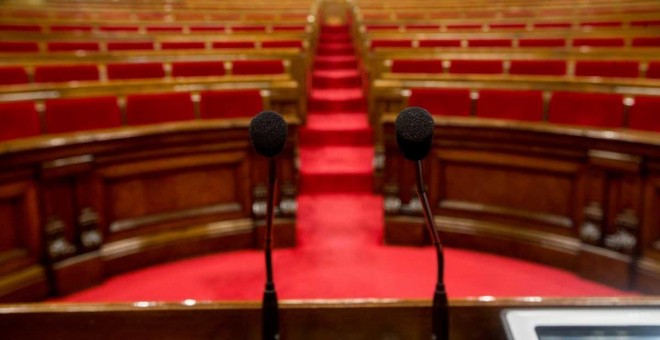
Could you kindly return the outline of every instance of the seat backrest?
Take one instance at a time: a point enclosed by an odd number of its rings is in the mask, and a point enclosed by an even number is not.
[[[285,73],[285,68],[282,60],[237,60],[232,62],[232,74],[241,75],[254,75],[277,74],[281,74]]]
[[[565,60],[511,60],[509,73],[513,75],[549,75],[564,76],[567,72],[567,64]]]
[[[607,93],[590,93],[568,92],[555,92],[552,96],[549,109],[548,119],[551,123],[615,128],[622,127],[624,122],[623,99],[622,95]]]
[[[6,67],[0,67],[0,85],[28,84],[29,80],[26,70],[21,66],[8,66]]]
[[[429,111],[432,115],[447,116],[469,116],[471,108],[470,89],[440,88],[412,88],[410,97],[408,103],[409,106],[416,106],[424,108]]]
[[[192,32],[222,32],[226,29],[224,25],[206,24],[204,25],[190,25],[188,29]]]
[[[263,110],[263,101],[259,89],[246,89],[243,90],[204,91],[200,93],[200,113],[202,119],[212,119],[242,117],[252,117]]]
[[[41,65],[35,67],[34,74],[34,81],[38,83],[51,82],[84,81],[99,80],[99,71],[97,65]]]
[[[238,26],[233,26],[232,25],[231,30],[235,32],[261,32],[265,31],[265,26],[261,25],[240,25]]]
[[[107,71],[108,79],[112,80],[129,79],[165,78],[165,72],[162,64],[158,62],[150,62],[146,63],[125,63],[107,64]]]
[[[194,61],[190,62],[172,62],[172,77],[185,77],[208,76],[221,76],[226,74],[223,61]]]
[[[636,96],[634,105],[630,108],[628,116],[628,127],[633,129],[651,131],[660,132],[660,96]]]
[[[149,25],[146,27],[146,31],[150,33],[155,32],[167,32],[182,33],[183,31],[183,26],[177,25]]]
[[[0,133],[0,141],[29,137],[39,135],[41,131],[39,115],[35,108],[34,102],[6,102],[0,103]]]
[[[468,39],[468,46],[471,47],[511,47],[512,45],[512,40],[510,39]]]
[[[138,26],[125,25],[101,25],[99,28],[100,31],[113,32],[136,32],[140,31]]]
[[[524,38],[518,40],[518,47],[537,47],[541,48],[554,47],[563,47],[566,45],[566,41],[562,38]]]
[[[302,41],[294,40],[281,40],[279,41],[263,41],[261,45],[264,48],[301,48],[304,46],[303,45]]]
[[[107,43],[107,49],[110,51],[138,50],[154,50],[154,43],[147,41],[113,41]]]
[[[76,51],[80,50],[85,51],[99,51],[100,47],[98,42],[49,42],[47,45],[47,50],[52,52],[69,51]]]
[[[165,122],[192,120],[194,119],[194,108],[190,93],[184,92],[173,92],[169,93],[139,94],[126,96],[126,119],[128,125],[140,125],[153,124]]]
[[[0,41],[0,52],[4,53],[9,52],[39,52],[39,47],[37,42],[16,41]]]
[[[217,41],[212,43],[212,48],[215,49],[236,49],[255,48],[255,43],[251,41]]]
[[[635,78],[639,77],[639,63],[636,61],[611,61],[589,60],[581,60],[576,62],[575,69],[575,76],[588,76],[611,77],[616,77]]]
[[[585,46],[592,47],[624,47],[624,38],[574,38],[573,41],[573,47],[581,47]]]
[[[68,98],[49,100],[45,102],[45,111],[46,131],[49,133],[60,133],[98,129],[120,127],[121,125],[121,115],[119,107],[117,103],[117,98],[113,96],[106,96],[104,97],[96,97]]]
[[[480,90],[476,108],[476,117],[489,118],[507,119],[529,121],[541,121],[543,118],[543,96],[542,91],[528,90],[511,90],[486,89]]]
[[[50,31],[53,32],[91,32],[92,30],[92,26],[88,25],[51,25],[50,27]]]
[[[412,47],[412,40],[408,39],[391,40],[381,39],[375,39],[377,40],[372,40],[370,46],[371,49],[382,47]]]
[[[499,74],[503,73],[503,62],[500,60],[452,60],[449,69],[449,73],[464,74]]]
[[[461,47],[461,40],[459,39],[423,39],[419,40],[419,47]]]
[[[0,24],[0,31],[22,32],[41,32],[42,30],[41,26],[40,25],[36,25],[12,24]]]
[[[660,37],[639,37],[637,38],[633,38],[632,41],[632,46],[635,47],[660,47]]]
[[[423,59],[415,60],[414,59],[408,60],[404,60],[398,59],[392,61],[391,72],[396,73],[443,73],[443,64],[441,60],[421,60]]]
[[[652,61],[654,62],[649,62],[647,71],[646,72],[646,78],[659,79],[660,79],[660,61]]]

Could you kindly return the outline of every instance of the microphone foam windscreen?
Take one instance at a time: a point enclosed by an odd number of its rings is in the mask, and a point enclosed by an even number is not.
[[[258,114],[251,120],[249,128],[249,134],[252,145],[259,154],[269,158],[277,156],[283,149],[287,138],[288,128],[287,124],[281,115],[273,111],[263,111]]]
[[[418,107],[408,107],[401,111],[397,117],[395,123],[395,127],[397,142],[400,150],[406,159],[417,161],[426,157],[430,151],[434,129],[434,121],[430,113],[425,109]]]

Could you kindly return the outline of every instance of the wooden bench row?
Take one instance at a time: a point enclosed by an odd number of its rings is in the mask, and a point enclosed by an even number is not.
[[[170,23],[160,24],[149,24],[143,23],[134,25],[120,24],[110,24],[106,21],[102,21],[78,23],[14,23],[3,19],[0,23],[0,32],[15,33],[39,33],[52,34],[73,33],[77,35],[90,34],[110,34],[125,33],[157,35],[162,34],[186,34],[251,33],[304,32],[312,29],[307,24],[307,20],[287,23],[269,23],[263,24],[251,22],[228,24],[222,23],[194,24],[174,24]]]

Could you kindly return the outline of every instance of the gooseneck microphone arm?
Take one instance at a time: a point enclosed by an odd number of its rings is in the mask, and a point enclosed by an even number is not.
[[[279,319],[277,295],[273,277],[272,254],[273,243],[272,236],[272,226],[274,211],[273,211],[276,182],[276,165],[274,157],[268,159],[269,166],[267,196],[267,203],[265,237],[266,282],[263,297],[262,309],[263,339],[274,340],[279,339]]]
[[[419,198],[422,205],[427,228],[430,234],[437,253],[437,281],[434,294],[432,309],[432,339],[437,340],[448,340],[449,319],[448,314],[448,301],[444,281],[444,260],[443,249],[437,229],[434,220],[426,191],[423,179],[422,165],[421,160],[415,161],[417,188]]]

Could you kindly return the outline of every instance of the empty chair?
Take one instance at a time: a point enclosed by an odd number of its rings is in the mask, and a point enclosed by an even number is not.
[[[174,92],[170,93],[140,94],[130,95],[126,97],[126,117],[128,125],[141,125],[190,120],[194,120],[194,107],[189,93],[185,92]]]
[[[172,62],[172,77],[184,77],[207,76],[220,76],[225,75],[224,63],[220,61],[196,61],[192,62]]]
[[[468,46],[471,47],[511,47],[512,45],[512,40],[510,39],[469,39],[468,42]]]
[[[536,29],[566,29],[571,28],[572,24],[571,23],[563,22],[538,22],[540,23],[536,23],[532,26]]]
[[[100,51],[99,43],[95,42],[51,42],[47,44],[47,50],[52,52],[69,51],[80,51],[78,50],[87,51]]]
[[[392,60],[391,72],[396,73],[443,73],[443,65],[442,60]]]
[[[424,108],[434,115],[443,116],[469,116],[471,112],[471,101],[469,89],[437,88],[413,88],[408,103],[409,106],[416,106]]]
[[[549,75],[564,76],[567,72],[567,63],[563,60],[512,60],[510,65],[509,74],[516,75]]]
[[[580,26],[586,28],[604,28],[621,27],[623,22],[619,21],[600,21],[598,22],[584,22],[580,23]]]
[[[99,28],[100,31],[115,32],[138,32],[140,27],[136,26],[114,25],[113,25],[101,25]],[[107,17],[107,13],[103,15]]]
[[[419,43],[419,47],[461,47],[461,40],[459,39],[422,39],[418,41]]]
[[[518,39],[518,47],[539,47],[539,48],[543,47],[547,48],[550,47],[566,47],[566,41],[562,38],[527,38],[525,39]]]
[[[634,27],[645,27],[660,26],[660,20],[636,20],[638,21],[634,21],[630,22],[630,25]]]
[[[526,25],[523,23],[495,23],[489,25],[490,29],[498,30],[499,29],[514,29],[521,30],[525,29]]]
[[[383,47],[412,47],[412,40],[407,39],[397,40],[383,40],[380,39],[376,40],[372,40],[370,46],[371,49]]]
[[[255,48],[255,43],[251,41],[218,41],[212,43],[212,48],[215,49],[236,49],[251,48]]]
[[[180,33],[183,31],[183,27],[179,25],[150,25],[146,27],[147,32],[151,33],[154,32],[171,32]]]
[[[49,133],[60,133],[118,127],[121,126],[121,113],[115,96],[108,96],[104,97],[69,98],[49,100],[45,102],[45,111],[46,131]]]
[[[91,32],[92,30],[92,26],[88,25],[51,25],[50,27],[50,31],[53,32]]]
[[[302,48],[303,46],[303,42],[298,40],[283,40],[279,41],[263,41],[261,45],[264,48]]]
[[[9,41],[0,42],[0,53],[11,52],[39,52],[39,45],[35,42],[10,41]]]
[[[660,47],[660,37],[639,37],[637,38],[633,38],[632,41],[632,46],[635,47]]]
[[[500,60],[452,60],[449,69],[449,73],[462,74],[503,74],[503,62]]]
[[[192,49],[205,49],[205,43],[201,41],[172,41],[168,42],[161,42],[161,49],[166,50]]]
[[[647,71],[646,72],[646,78],[656,79],[660,79],[660,61],[652,61],[654,62],[649,62]]]
[[[293,31],[305,31],[306,27],[305,25],[275,25],[271,28],[274,32]]]
[[[611,77],[617,77],[634,78],[639,77],[639,63],[635,61],[594,61],[582,60],[576,62],[575,71],[575,76],[588,76]]]
[[[479,97],[476,108],[476,116],[484,118],[492,118],[531,121],[539,121],[543,119],[543,96],[542,91],[514,90],[496,90],[484,89],[479,92]]]
[[[221,32],[226,30],[224,29],[226,29],[224,25],[218,25],[206,24],[204,25],[193,25],[189,26],[189,30],[192,32]]]
[[[574,38],[572,45],[575,47],[624,47],[624,38]]]
[[[628,116],[628,127],[634,129],[652,131],[660,132],[660,96],[636,96],[634,105],[630,109]]]
[[[36,110],[33,102],[2,102],[0,105],[0,129],[0,141],[3,141],[40,135],[40,121],[38,112]]]
[[[139,50],[154,50],[154,43],[147,41],[113,41],[107,43],[107,47],[108,51],[118,51]]]
[[[29,80],[26,70],[21,66],[8,66],[6,67],[0,67],[0,85],[4,85],[27,84]]]
[[[38,83],[51,82],[83,81],[99,80],[99,71],[97,65],[43,65],[39,66],[36,66],[34,72],[34,81]]]
[[[483,27],[479,24],[450,24],[445,27],[449,30],[478,30],[482,28]]]
[[[259,89],[248,89],[246,90],[234,90],[212,91],[207,91],[200,93],[200,113],[202,119],[215,119],[224,118],[247,117],[251,117],[263,110],[263,102]]]
[[[622,95],[605,93],[555,92],[551,98],[548,119],[551,123],[613,128],[622,127],[624,119],[623,108]]]
[[[250,32],[265,31],[265,26],[261,25],[242,25],[240,26],[233,26],[232,25],[231,30],[237,32]]]
[[[159,78],[165,78],[165,72],[162,64],[157,62],[150,62],[148,63],[127,63],[107,64],[107,71],[108,79],[112,80],[125,79],[136,79]]]
[[[0,31],[26,32],[41,32],[42,30],[41,26],[39,25],[31,25],[11,24],[0,24]]]
[[[232,74],[239,75],[245,75],[280,74],[285,73],[285,68],[282,60],[237,60],[232,62]]]

